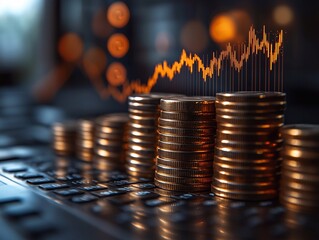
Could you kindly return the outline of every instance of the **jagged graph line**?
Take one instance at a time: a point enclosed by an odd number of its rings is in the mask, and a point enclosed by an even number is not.
[[[266,29],[264,25],[261,39],[258,38],[256,31],[253,27],[250,28],[248,36],[248,41],[247,46],[243,46],[240,50],[236,50],[231,44],[227,44],[226,49],[222,51],[218,54],[214,52],[210,60],[208,65],[196,54],[187,53],[183,49],[179,60],[170,65],[165,61],[155,66],[153,73],[146,83],[144,84],[137,80],[125,83],[122,90],[118,90],[111,86],[108,87],[100,92],[100,95],[105,98],[111,95],[116,99],[120,101],[125,101],[126,97],[134,92],[139,93],[146,93],[150,92],[159,80],[161,78],[167,77],[169,80],[173,80],[176,75],[180,74],[183,67],[187,67],[190,73],[194,72],[195,65],[197,66],[197,70],[202,80],[206,82],[207,78],[211,78],[215,75],[220,76],[223,68],[223,63],[227,60],[229,60],[228,66],[239,73],[243,70],[244,66],[253,55],[263,54],[267,59],[267,66],[269,71],[272,71],[274,66],[277,62],[283,45],[283,31],[281,30],[278,35],[276,42],[272,43],[267,35]],[[94,81],[103,81],[102,78]]]

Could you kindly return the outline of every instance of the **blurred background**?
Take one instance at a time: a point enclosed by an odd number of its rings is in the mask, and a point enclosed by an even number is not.
[[[249,29],[253,25],[260,34],[264,24],[271,34],[276,34],[279,30],[284,29],[284,86],[288,102],[286,123],[319,123],[319,105],[317,100],[319,93],[319,33],[317,29],[319,22],[319,2],[306,3],[300,0],[278,1],[244,0],[240,1],[230,0],[221,1],[205,0],[145,0],[123,1],[97,0],[92,1],[78,0],[0,0],[0,107],[11,105],[28,104],[42,105],[59,108],[72,117],[95,116],[103,113],[125,111],[127,107],[125,99],[115,99],[109,96],[110,91],[125,91],[125,82],[138,79],[145,82],[153,72],[155,65],[165,60],[169,63],[179,59],[182,49],[208,59],[212,52],[222,50],[228,42],[235,44],[247,41]],[[170,83],[164,79],[155,86],[154,91],[177,92],[182,82]],[[184,79],[194,78],[186,73],[180,77]],[[194,89],[198,82],[194,81]]]

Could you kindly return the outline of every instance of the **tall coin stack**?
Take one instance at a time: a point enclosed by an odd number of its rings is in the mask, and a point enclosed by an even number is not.
[[[214,142],[216,130],[215,113],[215,97],[172,97],[162,99],[160,105],[160,116],[158,120],[158,131],[159,135],[155,177],[155,185],[166,190],[181,192],[200,192],[209,191],[213,172],[213,162]]]
[[[128,97],[129,105],[129,117],[130,121],[129,125],[128,150],[126,160],[126,169],[128,174],[133,177],[140,177],[153,178],[154,176],[155,159],[156,155],[157,133],[157,128],[158,108],[161,98],[174,94],[156,93],[151,93],[149,94],[139,94],[133,95]]]
[[[95,125],[95,140],[94,153],[95,151],[94,160],[94,167],[99,170],[106,171],[120,170],[124,169],[125,162],[125,158],[127,146],[127,134],[128,114],[124,113],[118,113],[116,114],[111,114],[97,118]]]
[[[76,126],[77,126],[75,121],[69,121],[65,122],[59,122],[55,123],[52,127],[53,135],[53,148],[56,154],[62,156],[73,156],[75,152],[76,131]]]
[[[319,206],[319,191],[318,193],[319,185],[319,125],[297,124],[299,125],[287,125],[282,129],[282,133],[284,141],[284,147],[282,153],[283,160],[282,167],[282,173],[280,193],[280,200],[283,205],[289,209],[299,212],[309,212],[318,214]]]
[[[77,130],[76,147],[76,154],[78,158],[82,160],[87,162],[91,162],[93,160],[94,150],[94,122],[90,120],[80,120],[78,124]]]
[[[214,174],[212,186],[212,191],[218,196],[231,199],[246,200],[263,200],[275,198],[278,193],[278,182],[280,174],[280,152],[282,145],[282,140],[280,134],[280,130],[284,122],[284,113],[286,102],[284,93],[274,92],[237,92],[235,93],[217,93],[216,100],[216,113],[217,129],[214,162]]]

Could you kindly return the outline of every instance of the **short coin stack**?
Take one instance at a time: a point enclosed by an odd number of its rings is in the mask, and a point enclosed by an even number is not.
[[[125,158],[127,146],[127,134],[128,114],[124,113],[119,113],[115,114],[112,114],[100,117],[96,119],[95,128],[95,143],[94,150],[95,154],[94,159],[94,167],[97,169],[107,171],[119,170],[124,169],[125,163]]]
[[[216,143],[214,161],[214,174],[212,186],[212,191],[218,196],[231,199],[246,200],[263,200],[275,198],[278,193],[278,182],[280,174],[280,151],[282,147],[282,140],[280,136],[280,130],[284,123],[285,97],[285,93],[273,92],[237,92],[235,93],[217,93],[216,100],[216,116],[217,126]]]
[[[75,121],[68,121],[64,122],[58,122],[54,124],[52,128],[53,134],[53,148],[56,154],[62,156],[73,156],[75,152],[76,131],[76,129],[77,125]]]
[[[130,121],[129,125],[128,150],[126,160],[126,169],[128,174],[133,177],[139,177],[154,178],[154,170],[156,153],[157,135],[157,129],[158,107],[161,98],[162,98],[173,94],[152,93],[150,94],[138,94],[129,96],[129,117]]]
[[[318,213],[319,209],[319,191],[318,193],[319,185],[319,125],[297,124],[299,125],[287,125],[282,129],[282,133],[284,141],[284,147],[282,153],[283,160],[282,167],[282,173],[280,195],[281,203],[290,210],[295,210],[299,212],[307,212]]]
[[[90,162],[93,160],[94,150],[94,122],[90,120],[80,120],[77,127],[76,149],[76,154],[78,158],[84,161]]]
[[[216,130],[215,113],[215,97],[170,97],[161,100],[160,109],[160,116],[158,120],[158,131],[159,135],[158,146],[158,153],[156,162],[155,183],[158,187],[167,190],[181,192],[201,192],[208,191],[210,188],[213,170],[213,160],[214,142]]]

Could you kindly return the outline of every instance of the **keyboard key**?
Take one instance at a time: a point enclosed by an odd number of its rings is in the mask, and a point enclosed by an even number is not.
[[[152,189],[156,187],[153,183],[139,183],[135,184],[130,185],[135,188],[144,189]]]
[[[33,208],[28,207],[21,205],[17,205],[19,206],[11,206],[4,209],[3,213],[7,218],[16,219],[21,219],[26,217],[40,215],[40,212],[37,210]]]
[[[17,203],[22,201],[23,200],[17,197],[9,197],[11,198],[6,198],[0,199],[0,206],[3,205],[5,205],[13,203]]]
[[[133,191],[133,188],[129,186],[123,186],[125,187],[120,187],[112,189],[115,190],[120,191],[124,193],[124,192],[128,192],[126,193]]]
[[[72,181],[81,180],[82,178],[82,176],[75,174],[71,174],[73,175],[62,176],[58,177],[60,176],[55,177],[57,180],[62,181]]]
[[[15,174],[15,177],[21,179],[25,180],[35,178],[43,177],[43,175],[35,172],[27,172],[23,173],[19,173]]]
[[[103,191],[97,192],[93,192],[92,194],[98,197],[106,197],[122,194],[126,192],[115,190],[105,190]]]
[[[156,198],[160,196],[156,193],[148,191],[137,191],[139,192],[134,192],[130,193],[133,197],[137,197],[137,198],[142,200],[143,199],[147,199]]]
[[[77,189],[66,189],[68,190],[64,190],[54,191],[55,194],[66,197],[69,196],[79,195],[84,194],[84,192]]]
[[[106,189],[108,188],[104,185],[100,185],[102,184],[98,185],[92,185],[80,187],[79,189],[85,191],[96,191]]]
[[[49,183],[48,184],[44,184],[39,186],[39,188],[43,189],[44,190],[54,190],[64,188],[68,188],[68,185],[67,184],[51,183],[53,184]]]
[[[189,193],[184,193],[186,194],[175,195],[171,197],[179,200],[191,200],[196,198],[197,196],[193,194]]]
[[[86,194],[85,195],[77,196],[71,198],[71,202],[76,203],[87,203],[92,202],[98,199],[98,198],[92,195]]]
[[[36,185],[48,183],[51,183],[56,182],[52,179],[48,178],[37,178],[28,180],[27,179],[27,183]]]
[[[163,205],[170,203],[176,202],[176,200],[174,199],[167,198],[163,198],[159,197],[161,198],[152,199],[144,201],[144,205],[148,207],[155,207]]]
[[[6,166],[8,167],[4,167],[3,170],[5,172],[9,173],[13,173],[24,172],[28,170],[28,168],[24,166]]]
[[[46,237],[51,234],[57,231],[57,230],[53,225],[52,227],[53,224],[46,221],[46,220],[39,218],[31,218],[33,219],[28,219],[19,224],[21,226],[21,230],[24,232],[27,237],[28,235],[28,239],[47,239]]]
[[[123,205],[132,203],[136,201],[136,199],[131,196],[130,197],[127,193],[126,195],[120,195],[109,198],[107,200],[111,203],[118,206],[122,206]]]

